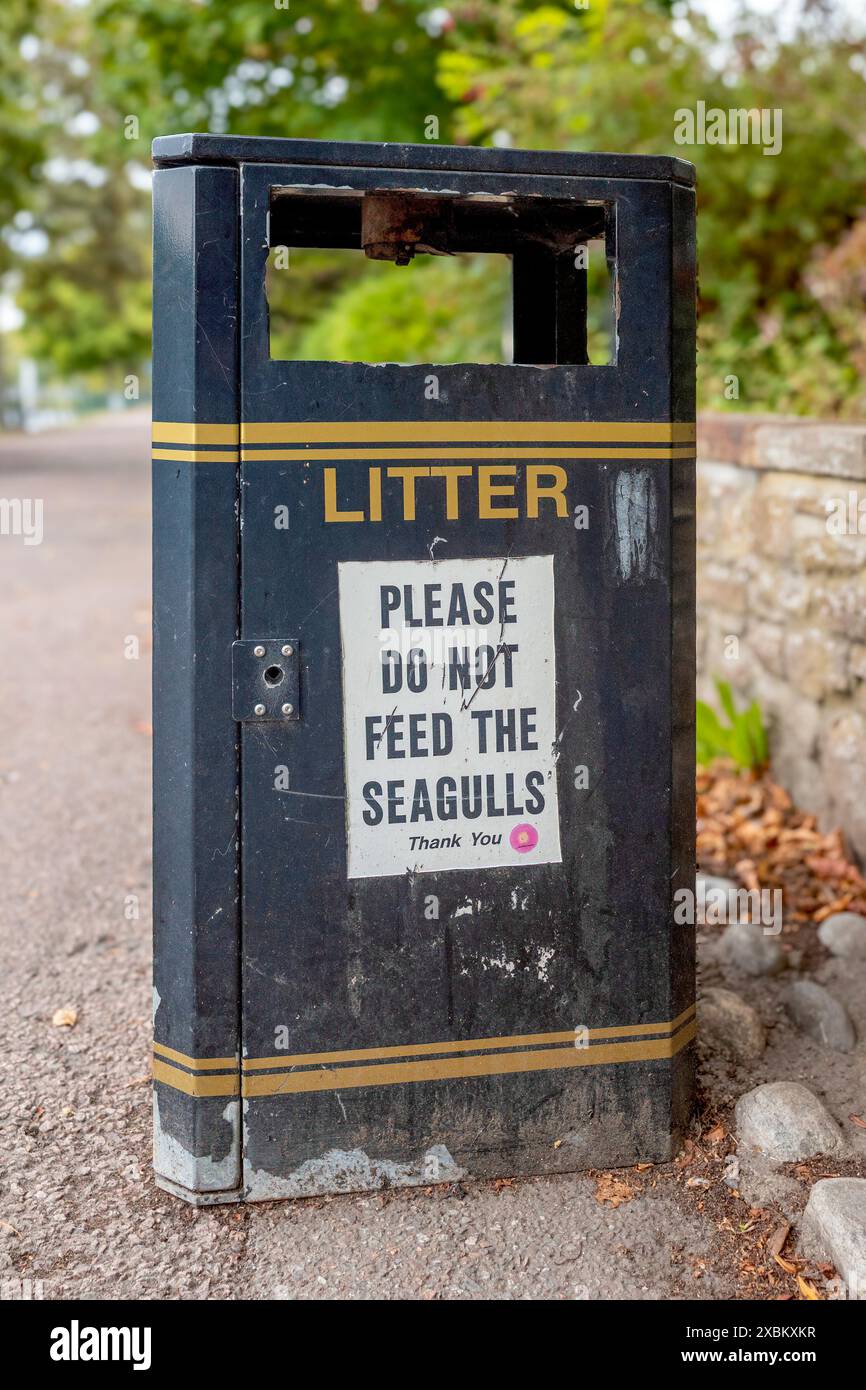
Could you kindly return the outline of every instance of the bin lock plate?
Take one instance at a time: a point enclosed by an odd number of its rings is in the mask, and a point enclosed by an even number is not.
[[[232,711],[235,722],[248,723],[275,721],[285,722],[299,719],[299,672],[298,639],[282,637],[233,642],[232,648]]]

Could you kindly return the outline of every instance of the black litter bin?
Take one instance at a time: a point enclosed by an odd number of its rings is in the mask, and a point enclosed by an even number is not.
[[[257,1199],[665,1160],[674,1150],[691,1111],[694,1022],[693,941],[673,920],[673,893],[693,884],[695,255],[693,169],[679,159],[181,135],[155,141],[154,514],[155,1163],[159,1184],[193,1202]],[[512,261],[513,363],[414,364],[275,360],[270,348],[265,266],[272,247],[297,248],[340,248],[390,264],[377,273],[412,276],[422,256],[501,255]],[[586,248],[610,274],[611,362],[592,364]]]

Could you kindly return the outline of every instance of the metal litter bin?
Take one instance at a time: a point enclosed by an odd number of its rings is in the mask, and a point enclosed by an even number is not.
[[[694,1020],[693,940],[673,919],[673,892],[693,884],[695,261],[693,168],[678,159],[181,135],[155,141],[154,582],[155,1165],[159,1184],[195,1203],[248,1200],[665,1160],[674,1150],[691,1109]],[[265,273],[270,247],[347,248],[405,276],[422,255],[500,254],[512,260],[514,363],[412,364],[277,360],[270,355]],[[593,366],[588,349],[586,256],[588,244],[600,245],[612,282],[613,362]]]

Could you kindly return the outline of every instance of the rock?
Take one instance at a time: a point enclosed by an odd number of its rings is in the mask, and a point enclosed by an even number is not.
[[[704,991],[698,1002],[698,1016],[699,1036],[710,1048],[736,1060],[744,1061],[759,1057],[765,1048],[765,1033],[759,1017],[754,1009],[733,992],[722,988],[710,988]]]
[[[739,922],[730,924],[723,932],[719,947],[719,958],[735,969],[752,976],[776,975],[786,967],[786,957],[777,940],[765,933],[760,923]]]
[[[847,1297],[854,1299],[866,1299],[866,1178],[829,1178],[819,1180],[812,1187],[802,1221],[801,1243],[804,1252],[811,1258],[831,1260],[847,1286]]]
[[[847,643],[842,636],[832,636],[826,629],[826,623],[801,629],[788,629],[785,640],[785,669],[788,680],[804,695],[811,700],[819,701],[829,694],[846,692],[850,684],[847,663]]]
[[[775,1161],[759,1154],[744,1150],[741,1161],[741,1167],[737,1189],[740,1196],[748,1205],[764,1209],[777,1208],[792,1223],[799,1220],[802,1210],[802,1185],[798,1180],[783,1173],[773,1165]]]
[[[855,1045],[856,1035],[853,1024],[845,1007],[822,986],[809,979],[795,982],[787,991],[784,1000],[786,1009],[793,1020],[807,1035],[816,1041],[840,1051],[851,1051]]]
[[[800,1160],[823,1153],[840,1154],[846,1151],[845,1141],[839,1128],[819,1099],[803,1085],[793,1082],[776,1082],[760,1085],[740,1098],[734,1111],[740,1151],[751,1149],[779,1162]]]
[[[840,912],[827,917],[818,929],[818,937],[834,956],[851,959],[866,960],[866,917],[852,912]]]

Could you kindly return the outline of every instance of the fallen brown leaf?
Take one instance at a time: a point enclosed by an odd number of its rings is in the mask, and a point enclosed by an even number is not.
[[[771,1257],[776,1258],[780,1256],[788,1237],[791,1227],[790,1222],[785,1222],[778,1226],[767,1241],[767,1252]]]
[[[679,1168],[684,1167],[691,1163],[695,1156],[695,1147],[694,1142],[690,1139],[685,1139],[682,1150],[677,1157],[675,1161],[675,1166]]]
[[[819,909],[813,913],[813,921],[817,923],[821,923],[828,917],[836,913],[846,910],[852,899],[853,894],[848,893]]]
[[[772,781],[768,772],[759,775],[741,771],[721,759],[697,773],[697,843],[701,871],[734,878],[749,889],[780,889],[783,893],[786,929],[824,920],[835,911],[845,910],[866,913],[866,879],[850,860],[841,831],[821,832],[814,816],[808,816],[796,808],[785,791]]]
[[[610,1173],[603,1173],[597,1179],[595,1198],[600,1204],[607,1205],[615,1209],[621,1204],[632,1200],[636,1194],[636,1190],[623,1180],[616,1178]]]

